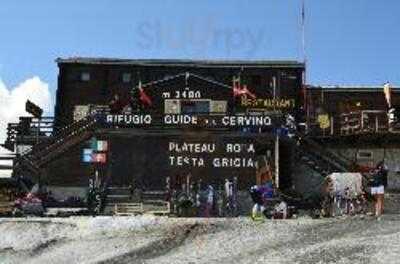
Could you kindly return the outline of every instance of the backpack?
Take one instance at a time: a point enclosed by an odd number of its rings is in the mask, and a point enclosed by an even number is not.
[[[381,179],[382,177],[382,184],[386,189],[388,178],[388,171],[384,169],[383,169],[381,173],[382,173]]]

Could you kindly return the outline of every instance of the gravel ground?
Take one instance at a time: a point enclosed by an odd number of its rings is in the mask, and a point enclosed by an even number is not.
[[[400,215],[384,215],[380,220],[370,217],[354,217],[314,220],[306,217],[290,220],[267,220],[263,222],[254,222],[248,218],[212,219],[184,219],[147,216],[129,217],[86,217],[54,218],[0,219],[0,263],[158,263],[305,263],[399,263],[400,255]]]

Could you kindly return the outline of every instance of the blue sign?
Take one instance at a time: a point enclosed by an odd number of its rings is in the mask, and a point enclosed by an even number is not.
[[[93,153],[93,149],[83,149],[83,155],[92,155]]]
[[[92,160],[92,155],[91,154],[89,155],[83,155],[82,160],[82,161],[88,163],[92,162],[93,158]]]

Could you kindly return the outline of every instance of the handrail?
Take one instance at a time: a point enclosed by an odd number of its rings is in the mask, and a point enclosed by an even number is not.
[[[84,132],[91,128],[91,126],[95,124],[96,120],[91,116],[74,123],[66,129],[65,129],[60,133],[46,141],[42,141],[34,146],[28,151],[22,155],[17,158],[20,162],[26,161],[33,170],[38,173],[39,167],[48,161],[46,158],[49,154],[54,152],[50,151],[54,148],[64,145],[65,147],[65,142],[74,137],[78,135],[82,135],[82,132]]]
[[[361,111],[356,111],[345,113],[340,114],[340,128],[341,134],[352,134],[349,132],[356,133],[368,133],[372,132],[376,133],[381,132],[389,132],[389,126],[388,121],[387,112],[382,110],[359,110]],[[374,122],[371,122],[371,116]],[[385,125],[380,125],[383,123]]]
[[[357,134],[372,133],[390,133],[394,131],[390,129],[389,122],[388,114],[385,110],[365,109],[364,110],[360,110],[338,113],[329,115],[330,121],[330,125],[328,131],[325,129],[319,128],[319,124],[316,118],[312,122],[309,118],[309,127],[312,129],[308,131],[310,135],[320,137],[344,136]]]

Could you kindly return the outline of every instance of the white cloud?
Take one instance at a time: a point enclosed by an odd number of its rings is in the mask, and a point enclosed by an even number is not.
[[[28,99],[41,107],[44,111],[46,113],[52,112],[52,107],[51,96],[48,84],[42,81],[39,77],[36,76],[26,80],[15,87],[8,89],[2,80],[0,78],[0,143],[4,143],[6,138],[7,124],[11,122],[18,122],[20,116],[30,116],[25,110],[25,104]],[[0,154],[4,153],[4,149],[0,148]]]

